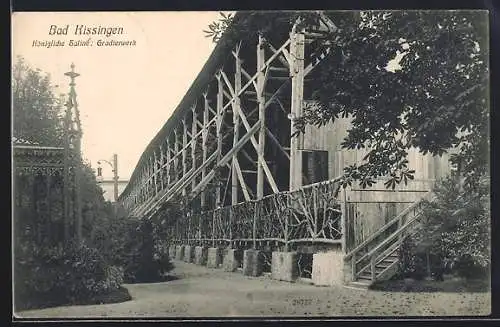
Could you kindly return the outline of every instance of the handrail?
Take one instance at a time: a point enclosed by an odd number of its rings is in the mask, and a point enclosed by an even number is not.
[[[367,258],[374,256],[380,249],[388,244],[389,244],[395,239],[399,237],[402,233],[407,231],[408,227],[414,223],[420,216],[423,213],[420,211],[419,213],[414,216],[406,223],[395,232],[393,233],[383,241],[374,248],[357,260],[356,264]]]
[[[390,246],[379,255],[374,258],[375,263],[377,264],[381,262],[386,257],[391,253],[396,250],[399,246],[399,242],[396,242]],[[370,259],[370,263],[359,269],[356,273],[356,275],[359,275],[368,268],[370,267],[371,260]],[[363,256],[360,260],[355,263],[356,266],[358,264],[366,258],[364,257]]]
[[[417,206],[421,204],[424,200],[432,194],[432,191],[429,191],[419,200],[415,202],[401,212],[394,218],[383,226],[376,232],[369,237],[367,239],[357,246],[344,257],[345,260],[348,260],[354,254],[373,241],[377,237],[389,228],[391,227],[403,217],[405,216],[412,210]]]

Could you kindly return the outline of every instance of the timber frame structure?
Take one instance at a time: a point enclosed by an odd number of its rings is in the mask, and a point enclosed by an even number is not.
[[[320,128],[308,127],[305,133],[293,138],[295,117],[300,117],[311,96],[315,69],[329,51],[329,46],[317,47],[318,42],[326,42],[324,35],[338,31],[337,25],[322,12],[320,22],[315,28],[306,30],[297,24],[283,26],[265,37],[257,33],[243,40],[225,40],[227,33],[221,39],[199,75],[170,118],[144,151],[119,202],[132,217],[149,219],[164,214],[163,209],[169,202],[182,201],[184,214],[170,226],[172,242],[176,244],[205,245],[261,249],[265,247],[287,251],[317,252],[320,248],[339,249],[352,268],[348,278],[354,282],[369,272],[370,281],[387,276],[387,269],[376,266],[392,256],[420,212],[406,208],[410,205],[418,209],[419,199],[427,194],[435,178],[446,169],[446,159],[425,158],[414,151],[410,162],[426,168],[422,176],[416,178],[409,187],[390,192],[383,187],[374,187],[371,192],[354,188],[346,190],[341,188],[337,178],[346,164],[359,161],[364,153],[340,150],[340,144],[349,124],[348,118]],[[247,13],[237,13],[233,22],[243,18]],[[375,210],[380,218],[373,218]]]

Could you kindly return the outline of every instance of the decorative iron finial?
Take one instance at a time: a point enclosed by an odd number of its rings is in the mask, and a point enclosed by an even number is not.
[[[71,71],[64,74],[65,76],[69,76],[71,80],[69,85],[73,87],[73,86],[77,85],[75,83],[75,78],[81,75],[77,73],[74,70],[75,66],[73,62],[70,67],[71,67]]]

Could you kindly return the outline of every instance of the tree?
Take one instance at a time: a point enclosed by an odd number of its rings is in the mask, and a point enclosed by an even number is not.
[[[37,142],[43,145],[60,146],[63,144],[63,128],[61,116],[63,108],[62,98],[58,98],[54,93],[49,74],[45,74],[39,69],[32,68],[20,55],[16,60],[12,72],[13,136],[22,139],[33,142]]]
[[[371,186],[378,177],[389,176],[385,186],[394,188],[396,184],[413,178],[413,171],[408,168],[407,154],[410,148],[414,147],[424,154],[440,155],[454,148],[459,151],[452,156],[452,163],[460,166],[465,178],[465,188],[476,189],[481,176],[488,175],[489,128],[487,13],[478,11],[370,11],[366,12],[326,12],[339,29],[317,46],[319,51],[330,48],[329,54],[316,69],[318,74],[313,83],[315,105],[305,108],[303,116],[296,119],[296,135],[304,131],[307,124],[320,126],[334,121],[340,117],[350,117],[352,124],[342,144],[345,149],[369,149],[362,163],[344,167],[343,187],[358,181],[362,187]],[[217,41],[227,31],[229,40],[247,35],[250,29],[265,33],[276,29],[265,27],[277,23],[266,14],[250,13],[261,18],[252,20],[256,24],[245,28],[244,23],[224,17],[206,33]],[[294,24],[299,18],[301,26],[311,26],[317,24],[318,12],[282,14],[278,20],[284,24]]]

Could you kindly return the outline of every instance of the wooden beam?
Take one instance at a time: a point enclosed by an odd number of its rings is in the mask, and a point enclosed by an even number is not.
[[[171,146],[169,138],[167,138],[167,189],[170,185],[171,181],[171,174],[170,151]]]
[[[179,152],[179,146],[178,139],[179,137],[178,132],[176,127],[174,130],[174,155],[175,153],[174,160],[174,178],[173,182],[177,182],[179,173],[179,159],[177,155]]]
[[[232,158],[231,181],[231,201],[232,205],[238,204],[238,177],[239,179],[238,171],[240,175],[242,173],[238,170],[239,166],[237,153],[236,151]],[[234,128],[233,135],[233,147],[238,143],[240,122],[239,118],[240,104],[240,96],[235,96],[233,103],[233,124]],[[235,58],[235,84],[233,94],[239,93],[241,86],[241,61],[238,55]],[[245,195],[246,185],[241,175],[240,181],[245,197],[246,199],[247,191]]]
[[[220,72],[216,75],[218,90],[217,95],[216,108],[217,112],[216,117],[217,117],[216,126],[217,149],[216,154],[217,152],[217,162],[220,162],[221,157],[222,153],[222,140],[221,129],[222,125],[224,108],[223,99],[223,86]],[[219,184],[216,188],[216,208],[220,207],[221,195],[221,189]]]
[[[230,98],[234,97],[235,95],[235,88],[234,90],[227,76],[224,71],[221,70],[220,72],[223,79],[226,85],[230,92]]]
[[[265,100],[263,93],[264,89],[265,77],[262,67],[263,68],[265,60],[264,41],[262,35],[259,35],[259,41],[257,47],[257,70],[258,74],[257,81],[257,99],[259,110],[259,121],[260,125],[259,132],[259,140],[257,148],[258,163],[257,168],[257,199],[262,199],[264,194],[264,177],[263,166],[264,162],[265,140],[265,110],[264,106]]]
[[[186,162],[187,156],[187,127],[186,118],[184,117],[182,121],[183,129],[183,137],[182,142],[183,146],[182,151],[182,162],[183,172],[183,176],[186,175],[187,171],[187,166]],[[187,191],[183,187],[182,192],[183,197],[185,196]]]
[[[267,164],[264,160],[261,160],[258,156],[257,160],[258,164],[260,163],[272,188],[274,193],[279,193],[279,190],[276,184]],[[250,128],[250,126],[245,115],[244,116],[243,110],[240,110],[239,114],[241,119],[241,121],[247,130],[248,132]],[[258,144],[254,136],[253,135],[249,138],[252,144],[256,151],[258,151]],[[260,121],[256,123],[260,125]]]
[[[242,75],[246,78],[248,79],[246,80],[252,80],[252,76],[249,75],[247,71],[242,68],[241,69]],[[255,90],[257,90],[257,85],[254,79],[252,82],[252,83],[254,87]]]
[[[163,190],[165,181],[164,180],[164,171],[163,167],[165,159],[164,154],[163,148],[163,144],[160,144],[160,149],[159,147],[160,153],[160,166],[159,164],[160,170],[160,180],[161,190]]]
[[[240,95],[253,83],[254,83],[261,72],[262,71],[277,57],[278,53],[275,53],[266,61],[260,70],[258,70],[256,74],[252,77],[250,79],[241,89],[238,93],[235,94],[235,96],[239,96]],[[282,51],[281,50],[286,48],[290,43],[290,39],[288,39],[280,48],[278,51]],[[227,104],[223,106],[222,110],[224,110],[232,103],[227,103]]]
[[[204,105],[203,118],[202,141],[202,164],[206,162],[207,158],[207,147],[208,127],[209,111],[210,109],[207,97],[206,91],[203,95],[204,97]],[[206,204],[206,193],[205,188],[201,194],[201,199],[200,199],[202,210],[205,210]],[[206,175],[206,168],[202,168],[202,174],[201,179],[203,180]]]
[[[266,132],[270,139],[274,141],[274,142],[277,146],[280,151],[289,159],[290,159],[290,156],[286,150],[285,152],[285,150],[279,142],[277,138],[272,134],[270,130],[266,127]]]
[[[207,159],[208,160],[195,170],[191,170],[187,172],[187,174],[182,176],[172,187],[168,189],[164,192],[157,196],[151,199],[150,205],[145,206],[143,205],[138,212],[140,214],[146,215],[156,210],[156,206],[164,201],[169,201],[179,190],[184,189],[188,184],[192,182],[193,177],[198,175],[201,171],[206,166],[216,159],[217,153],[215,152]]]
[[[236,175],[238,180],[239,178],[240,185],[241,185],[245,200],[247,201],[251,201],[251,199],[250,195],[248,191],[248,187],[245,181],[240,167],[238,161],[235,161],[233,164],[234,169],[236,169]],[[233,203],[233,205],[237,204],[237,200],[236,198],[236,203]]]
[[[192,132],[191,134],[195,137],[191,139],[191,152],[192,164],[192,168],[196,168],[196,147],[197,141],[196,143],[197,137],[196,138],[197,132],[197,120],[196,107],[196,103],[192,108]],[[195,187],[196,183],[196,179],[194,179],[193,178],[191,190]]]
[[[233,154],[241,149],[253,136],[259,128],[261,124],[257,123],[253,125],[243,137],[241,137],[236,146],[235,146],[217,162],[217,166],[222,166],[229,162]],[[205,179],[200,182],[192,192],[195,194],[200,190],[208,183],[211,181],[214,176],[215,172],[213,169],[207,175]]]
[[[281,49],[281,54],[279,54],[278,58],[281,63],[287,68],[291,67],[290,66],[290,55],[286,49],[285,47],[285,49]],[[278,53],[278,49],[277,51],[269,42],[266,42],[267,46],[270,48],[273,53]]]
[[[296,32],[297,25],[294,25],[290,34],[290,60],[290,74],[292,78],[291,111],[292,118],[291,123],[291,133],[293,134],[295,130],[294,119],[302,116],[303,94],[304,72],[304,34]],[[295,137],[291,136],[290,147],[290,179],[289,190],[292,191],[297,190],[302,184],[302,153],[300,150],[301,136]]]
[[[153,159],[154,163],[153,164],[153,168],[154,182],[155,194],[157,194],[159,189],[158,180],[158,176],[159,172],[157,166],[158,168],[157,161],[157,155],[155,150],[153,150],[153,154],[154,158]]]

